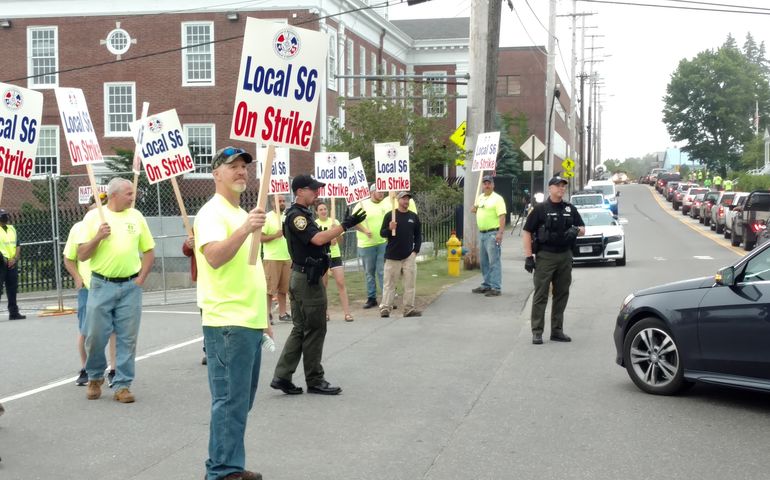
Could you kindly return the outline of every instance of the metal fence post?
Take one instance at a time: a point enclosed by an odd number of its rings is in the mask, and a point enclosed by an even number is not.
[[[57,178],[53,176],[49,171],[47,175],[49,186],[49,198],[51,210],[52,245],[54,256],[54,268],[58,302],[58,310],[63,312],[63,298],[61,264],[62,262],[59,242],[58,217],[58,191]]]
[[[161,233],[160,231],[161,240],[161,274],[164,304],[168,304],[167,296],[167,292],[165,260],[165,245],[164,238],[163,218],[161,202],[160,182],[156,183],[156,187],[158,210],[158,215],[160,222]]]

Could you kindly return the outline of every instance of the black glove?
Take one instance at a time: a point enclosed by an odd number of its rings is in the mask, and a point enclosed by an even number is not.
[[[525,260],[525,269],[528,273],[532,273],[535,269],[536,267],[535,260],[534,256],[528,256]]]
[[[341,223],[342,227],[347,230],[357,225],[366,219],[366,212],[363,210],[359,210],[354,213],[349,212]]]
[[[565,235],[566,240],[571,244],[574,243],[579,233],[579,227],[575,226],[571,226],[567,231]]]

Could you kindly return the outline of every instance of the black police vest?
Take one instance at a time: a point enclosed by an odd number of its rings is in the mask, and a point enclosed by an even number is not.
[[[561,207],[555,206],[549,201],[545,201],[544,208],[545,221],[538,230],[537,234],[538,242],[544,245],[558,248],[571,246],[569,241],[566,236],[567,231],[573,226],[573,218],[572,209],[576,207],[562,202]]]

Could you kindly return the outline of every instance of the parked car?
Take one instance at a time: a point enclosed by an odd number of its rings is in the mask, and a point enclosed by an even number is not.
[[[597,262],[614,261],[617,266],[624,266],[626,262],[626,254],[623,228],[611,212],[604,208],[589,208],[580,210],[580,215],[586,226],[584,235],[577,238],[573,250],[573,262]]]
[[[748,192],[740,192],[735,195],[733,202],[733,205],[731,205],[729,210],[726,212],[725,223],[723,232],[724,238],[732,238],[732,230],[735,216],[740,212],[746,199],[748,195]]]
[[[667,185],[670,181],[681,181],[681,176],[679,172],[666,172],[658,175],[655,187],[659,193],[664,193],[665,189]]]
[[[681,182],[675,181],[670,181],[672,182],[668,182],[664,191],[664,196],[669,203],[672,199],[674,193],[678,187],[680,183]]]
[[[693,219],[697,219],[700,212],[700,207],[704,200],[706,193],[700,193],[695,195],[693,199],[692,203],[688,211],[688,215]]]
[[[686,215],[690,210],[695,197],[699,194],[703,193],[705,194],[709,189],[702,187],[694,187],[690,189],[682,196],[681,205],[682,214]]]
[[[690,188],[697,187],[697,184],[689,183],[680,183],[675,191],[672,196],[672,206],[675,211],[681,207],[683,198],[686,193]]]
[[[707,226],[711,223],[711,211],[716,202],[720,196],[721,192],[717,191],[708,191],[705,195],[700,205],[698,214],[696,218],[698,218],[699,222]]]
[[[764,191],[753,191],[747,197],[741,209],[734,217],[732,230],[731,243],[733,246],[742,245],[745,251],[749,251],[753,248],[756,242],[758,233],[766,227],[767,220],[770,220],[770,191],[762,190]]]
[[[609,202],[606,201],[602,193],[592,190],[581,190],[571,194],[569,201],[579,209],[586,208],[604,207],[606,205],[609,209]]]
[[[630,183],[630,181],[626,173],[624,172],[617,172],[612,175],[611,180],[616,184],[626,184]]]
[[[726,214],[733,202],[736,192],[726,192],[722,191],[720,194],[711,211],[711,215],[710,228],[718,234],[723,233],[724,229]]]
[[[722,268],[713,276],[692,279],[649,288],[629,295],[624,299],[614,330],[614,341],[616,349],[616,363],[625,368],[637,387],[650,394],[671,395],[682,391],[694,382],[704,382],[718,385],[770,392],[770,351],[767,346],[770,336],[770,323],[767,317],[767,306],[770,301],[770,242],[729,266]]]
[[[650,172],[648,176],[648,178],[649,184],[654,186],[657,180],[659,174],[662,173],[666,172],[667,170],[663,168],[653,168]]]
[[[586,189],[600,191],[609,202],[610,208],[614,215],[618,216],[618,197],[620,196],[620,192],[616,188],[615,184],[609,180],[589,180],[586,186]]]

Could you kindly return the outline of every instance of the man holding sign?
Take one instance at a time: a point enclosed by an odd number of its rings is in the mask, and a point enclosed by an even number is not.
[[[473,289],[472,292],[482,294],[489,297],[501,295],[501,248],[507,211],[504,199],[494,191],[494,177],[488,175],[483,177],[482,192],[477,198],[471,211],[476,214],[476,219],[480,234],[479,239],[480,261],[483,278],[482,284],[478,287]]]
[[[248,480],[262,479],[260,474],[244,470],[245,462],[244,437],[248,414],[254,403],[261,364],[261,345],[265,329],[270,337],[272,332],[267,318],[266,283],[262,263],[258,260],[255,265],[249,265],[248,258],[252,234],[265,225],[265,212],[261,209],[255,208],[248,213],[240,207],[240,196],[246,189],[248,174],[246,167],[253,159],[252,155],[239,148],[228,147],[218,151],[211,161],[216,193],[199,211],[194,222],[195,242],[195,255],[198,269],[197,286],[198,305],[201,309],[211,400],[209,456],[206,462],[206,480],[229,478]]]
[[[141,315],[142,287],[154,261],[154,241],[144,216],[132,207],[134,193],[132,183],[125,179],[116,177],[110,181],[107,188],[108,200],[107,208],[102,209],[105,221],[101,221],[98,210],[92,210],[85,216],[79,236],[77,254],[79,262],[89,260],[92,273],[85,323],[87,356],[85,368],[88,374],[87,398],[92,401],[100,397],[104,374],[107,364],[104,352],[111,332],[116,333],[116,375],[113,383],[114,399],[122,403],[132,403],[135,399],[129,389],[134,378],[135,356]]]

